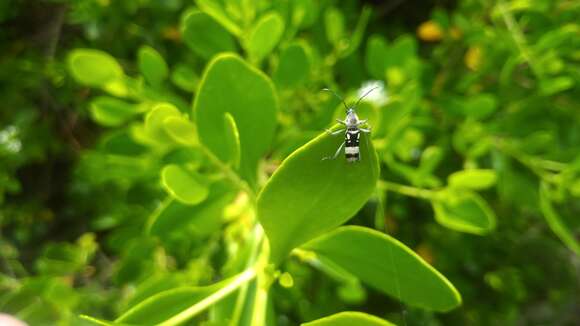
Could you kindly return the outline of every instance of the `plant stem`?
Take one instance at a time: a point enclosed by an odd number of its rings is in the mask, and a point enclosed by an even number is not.
[[[210,295],[196,304],[158,325],[165,326],[170,326],[177,325],[187,320],[198,313],[221,300],[236,290],[256,277],[256,270],[252,268],[241,273],[229,284]]]
[[[503,1],[499,0],[497,5],[500,12],[503,20],[506,25],[509,32],[517,46],[520,53],[524,59],[529,65],[532,71],[537,78],[541,80],[541,72],[536,65],[532,57],[531,52],[528,47],[525,38],[521,29],[515,20],[513,16]]]
[[[434,197],[435,193],[431,190],[423,189],[418,188],[399,184],[387,181],[379,180],[378,186],[382,189],[399,193],[405,195],[413,197],[425,199],[430,200]]]
[[[229,179],[239,188],[246,192],[250,198],[253,205],[257,204],[257,197],[253,189],[249,186],[247,182],[240,178],[238,174],[232,170],[230,166],[221,161],[214,153],[202,144],[200,147],[201,149],[211,162],[221,170],[226,176]]]
[[[256,261],[259,254],[264,233],[263,234],[263,229],[260,224],[256,224],[254,228],[252,247],[251,253],[246,265],[248,268],[254,265]],[[238,325],[245,305],[249,284],[250,283],[245,283],[240,289],[236,301],[235,306],[230,323],[233,326]]]

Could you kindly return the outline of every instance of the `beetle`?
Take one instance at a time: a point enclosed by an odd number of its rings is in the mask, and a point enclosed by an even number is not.
[[[321,160],[336,159],[344,146],[345,155],[347,162],[351,163],[360,161],[360,149],[359,145],[360,141],[360,132],[371,133],[371,128],[362,128],[361,126],[367,123],[368,119],[360,120],[355,110],[357,108],[361,100],[365,98],[369,94],[378,87],[376,87],[371,89],[359,98],[355,105],[349,107],[339,95],[330,89],[324,87],[323,91],[329,91],[340,100],[342,101],[346,111],[346,116],[344,120],[337,119],[336,121],[345,127],[335,131],[328,130],[327,128],[326,132],[334,136],[344,132],[344,140],[336,152],[333,157],[325,157]]]

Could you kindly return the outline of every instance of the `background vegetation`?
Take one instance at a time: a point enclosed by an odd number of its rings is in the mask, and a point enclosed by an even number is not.
[[[4,0],[0,5],[0,309],[33,325],[135,324],[294,325],[333,315],[312,325],[367,324],[432,325],[577,325],[580,306],[580,102],[580,2],[563,0],[432,1],[232,0],[134,0]],[[371,136],[361,140],[362,162],[349,166],[343,159],[320,161],[335,151],[342,139],[321,134],[345,114],[343,106],[323,87],[330,87],[352,104],[368,89],[378,87],[357,108],[372,128]]]

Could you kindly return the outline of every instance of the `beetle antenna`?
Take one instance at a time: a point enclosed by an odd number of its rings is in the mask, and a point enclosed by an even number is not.
[[[377,87],[379,86],[375,87],[366,92],[366,93],[359,98],[354,107],[356,108],[361,101],[363,99],[373,91],[378,88],[380,87]]]
[[[348,110],[349,109],[343,98],[337,94],[337,93],[332,90],[328,88],[323,88],[322,91],[328,91],[330,92],[342,102],[345,107],[345,108],[348,112]]]

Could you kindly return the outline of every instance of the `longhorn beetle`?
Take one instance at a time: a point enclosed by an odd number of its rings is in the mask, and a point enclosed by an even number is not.
[[[361,132],[370,133],[370,129],[361,128],[361,125],[367,124],[367,119],[363,120],[359,119],[355,111],[360,101],[378,87],[375,87],[366,92],[365,94],[360,97],[354,106],[349,107],[342,98],[336,93],[328,88],[324,88],[323,91],[329,91],[340,100],[342,101],[346,111],[346,118],[343,120],[337,119],[337,122],[343,125],[345,127],[335,131],[327,130],[325,131],[331,135],[338,135],[344,131],[345,139],[336,152],[333,157],[325,157],[321,160],[332,159],[336,159],[338,156],[342,148],[344,147],[346,160],[350,163],[360,161],[360,151],[359,147],[360,135]]]

